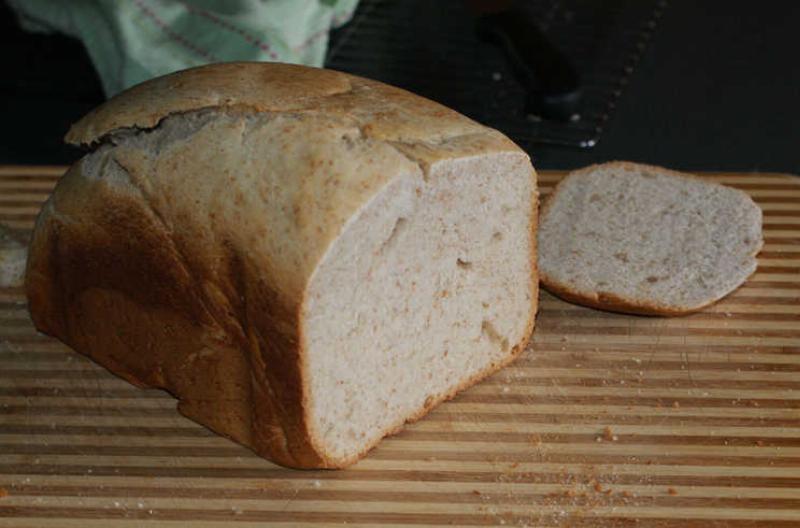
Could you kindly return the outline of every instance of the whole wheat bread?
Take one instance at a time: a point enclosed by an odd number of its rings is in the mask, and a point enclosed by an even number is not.
[[[698,310],[720,299],[740,286],[756,269],[756,256],[762,245],[762,212],[750,197],[742,191],[662,168],[625,162],[612,162],[593,166],[571,173],[558,184],[542,209],[539,233],[539,268],[542,285],[551,292],[573,302],[607,310],[654,315],[680,315]]]
[[[396,88],[337,72],[282,64],[231,63],[198,68],[149,81],[111,99],[73,126],[66,139],[93,149],[64,175],[36,221],[27,276],[27,293],[35,325],[137,385],[165,388],[178,398],[181,413],[283,465],[308,468],[341,467],[353,463],[384,436],[514,359],[531,335],[537,300],[535,233],[537,214],[536,177],[527,155],[504,136],[439,105]]]

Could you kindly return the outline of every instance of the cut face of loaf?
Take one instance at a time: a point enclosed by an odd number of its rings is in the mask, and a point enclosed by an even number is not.
[[[512,360],[525,346],[532,330],[537,294],[535,239],[537,197],[535,176],[527,156],[502,135],[431,102],[381,84],[329,71],[277,64],[225,64],[196,69],[152,81],[110,100],[72,128],[69,139],[95,147],[63,177],[37,220],[25,282],[35,325],[135,384],[165,388],[178,398],[181,413],[281,464],[296,467],[342,467],[351,464],[387,434]]]
[[[475,379],[507,363],[519,351],[530,330],[531,305],[537,293],[529,286],[531,271],[531,182],[524,158],[516,154],[499,154],[441,162],[431,168],[426,180],[414,172],[398,179],[373,199],[332,246],[317,269],[306,293],[303,324],[309,382],[311,424],[321,444],[337,459],[347,459],[375,441]]]
[[[554,190],[543,209],[539,234],[539,264],[542,283],[548,290],[569,300],[601,309],[656,315],[677,315],[695,311],[720,299],[741,285],[756,269],[756,256],[762,245],[761,210],[744,192],[665,169],[639,164],[614,162],[593,166],[569,174]]]

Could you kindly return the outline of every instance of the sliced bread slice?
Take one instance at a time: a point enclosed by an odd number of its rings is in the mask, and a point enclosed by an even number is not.
[[[609,162],[572,172],[559,183],[542,209],[539,233],[539,268],[542,285],[552,293],[567,300],[596,308],[629,313],[657,315],[679,315],[696,311],[719,300],[740,286],[756,269],[756,256],[762,246],[762,211],[745,192],[659,167],[626,162]]]

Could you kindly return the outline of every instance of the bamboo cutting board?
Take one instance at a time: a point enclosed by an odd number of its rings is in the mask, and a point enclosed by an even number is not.
[[[770,174],[714,174],[707,177],[748,191],[764,209],[766,243],[755,275],[728,299],[696,315],[667,319],[615,315],[569,305],[543,292],[534,343],[516,363],[388,439],[353,468],[343,471],[297,471],[280,468],[178,415],[172,398],[157,390],[138,390],[54,341],[33,331],[20,289],[0,290],[0,528],[175,526],[222,527],[355,525],[392,526],[676,526],[800,527],[800,178]],[[60,167],[0,167],[0,222],[30,230],[39,205],[64,169]],[[545,195],[560,178],[558,173],[540,175]]]

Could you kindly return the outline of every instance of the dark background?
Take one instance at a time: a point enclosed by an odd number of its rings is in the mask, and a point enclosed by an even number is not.
[[[614,158],[641,161],[687,170],[774,171],[800,173],[800,69],[797,54],[800,49],[800,1],[771,1],[671,0],[596,146],[590,150],[537,144],[528,147],[538,169],[571,168]],[[104,99],[98,81],[80,42],[64,37],[22,33],[4,2],[0,1],[0,62],[3,71],[0,83],[3,123],[0,141],[0,164],[67,164],[81,155],[79,150],[63,145],[61,140],[69,125]]]

